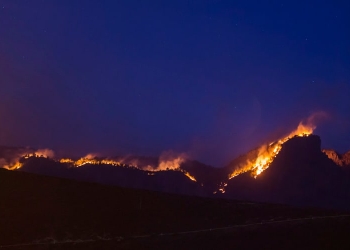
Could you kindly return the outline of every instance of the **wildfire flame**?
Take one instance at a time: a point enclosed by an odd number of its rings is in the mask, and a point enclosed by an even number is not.
[[[8,170],[15,170],[21,168],[23,164],[19,162],[14,163],[16,164],[10,165],[5,165],[2,167]]]
[[[11,160],[10,162],[4,161],[1,165],[0,167],[10,170],[14,170],[19,169],[23,166],[23,163],[21,162],[20,161],[21,158],[27,159],[31,157],[39,157],[50,158],[54,157],[54,153],[52,150],[48,149],[40,149],[34,152],[29,150],[25,150],[27,151],[21,155],[18,155]]]
[[[103,159],[97,158],[94,154],[89,154],[77,160],[75,160],[68,158],[64,158],[55,160],[63,164],[67,164],[71,167],[81,167],[88,164],[91,165],[109,165],[123,167],[130,166],[148,172],[148,175],[154,175],[155,172],[171,170],[176,171],[180,171],[191,180],[196,182],[196,178],[186,171],[180,168],[181,164],[185,161],[185,157],[183,155],[179,155],[175,157],[168,153],[164,154],[166,155],[161,155],[158,166],[150,166],[150,165],[143,167],[137,165],[137,160],[133,160],[129,163],[125,164],[123,160]],[[26,153],[16,158],[15,160],[8,164],[3,164],[2,167],[9,170],[15,170],[20,168],[24,165],[19,159],[28,159],[32,157],[37,157],[50,158],[52,159],[54,155],[52,150],[46,149],[42,149],[44,150],[39,150],[33,153]]]
[[[300,122],[296,130],[293,131],[287,135],[277,141],[269,143],[270,144],[262,145],[258,150],[258,156],[253,160],[248,160],[244,166],[234,170],[229,176],[229,180],[240,174],[246,172],[251,171],[254,178],[255,178],[268,168],[276,156],[277,156],[281,149],[283,144],[290,139],[296,136],[301,136],[299,137],[308,136],[313,132],[316,127],[313,123],[313,119],[309,118],[306,123]]]
[[[191,174],[186,171],[182,170],[182,171],[185,175],[186,176],[191,180],[195,182],[197,181],[194,176],[190,175]]]

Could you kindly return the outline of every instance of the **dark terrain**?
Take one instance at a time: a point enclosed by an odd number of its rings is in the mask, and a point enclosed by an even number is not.
[[[147,249],[225,249],[229,248],[248,249],[308,249],[312,248],[323,249],[349,248],[348,235],[350,227],[350,217],[342,216],[350,213],[312,208],[298,208],[282,205],[241,201],[184,196],[95,184],[0,169],[0,245],[2,249]],[[198,232],[181,233],[192,230],[205,230]],[[228,226],[232,228],[215,229]]]

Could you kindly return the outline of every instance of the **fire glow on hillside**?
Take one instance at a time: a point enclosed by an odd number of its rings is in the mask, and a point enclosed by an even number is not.
[[[89,154],[84,157],[75,160],[68,158],[64,158],[56,160],[55,161],[68,165],[68,167],[82,167],[85,165],[109,165],[119,167],[131,167],[139,169],[153,174],[148,175],[154,175],[154,172],[166,171],[170,170],[177,171],[181,172],[192,181],[196,181],[195,177],[186,171],[180,168],[181,165],[185,160],[184,156],[180,155],[175,157],[169,156],[164,157],[160,157],[158,166],[153,166],[149,165],[145,166],[137,166],[137,160],[129,162],[123,159],[113,160],[114,159],[99,158],[92,154]],[[48,158],[53,159],[53,151],[49,150],[39,150],[33,153],[26,153],[22,155],[17,159],[11,163],[3,165],[2,167],[9,170],[13,170],[20,169],[23,165],[23,161],[32,157],[37,157]]]
[[[254,178],[255,178],[268,168],[276,156],[277,156],[281,149],[283,144],[290,139],[296,136],[300,136],[301,137],[310,135],[316,127],[311,121],[313,119],[308,119],[308,123],[304,124],[300,122],[296,130],[293,131],[286,136],[274,142],[268,143],[270,144],[262,145],[258,150],[258,156],[254,159],[249,159],[244,166],[236,169],[229,175],[229,179],[231,179],[238,175],[246,172],[251,171]]]

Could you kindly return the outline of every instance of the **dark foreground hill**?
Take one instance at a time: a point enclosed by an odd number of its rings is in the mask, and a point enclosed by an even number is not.
[[[308,208],[294,208],[289,206],[250,202],[176,195],[101,185],[0,169],[0,249],[229,249],[308,249],[312,248],[323,249],[349,248],[348,235],[350,224],[349,215],[340,212]]]

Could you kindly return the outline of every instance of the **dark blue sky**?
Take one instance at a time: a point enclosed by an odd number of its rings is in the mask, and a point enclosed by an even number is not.
[[[119,154],[129,153],[147,155],[155,155],[169,149],[187,153],[193,158],[219,166],[238,155],[257,146],[265,140],[284,133],[296,127],[299,121],[320,110],[328,112],[329,118],[321,122],[315,132],[322,137],[324,147],[331,147],[343,152],[350,148],[350,1],[234,1],[226,0],[160,1],[128,0],[124,1],[36,0],[0,0],[0,144],[49,147],[58,151],[78,154],[90,151]]]

